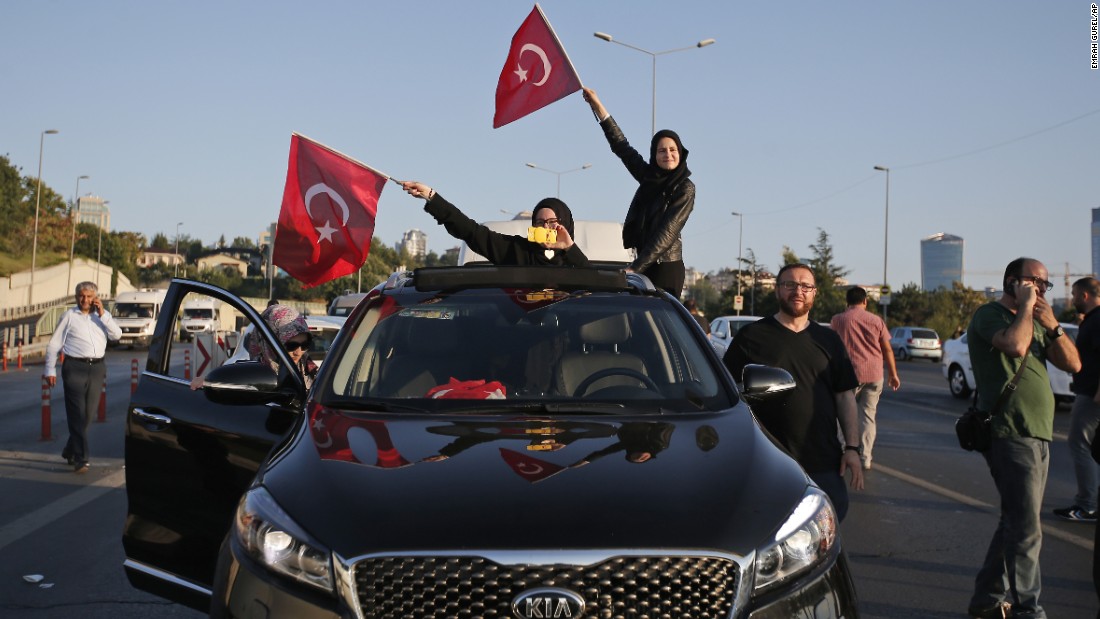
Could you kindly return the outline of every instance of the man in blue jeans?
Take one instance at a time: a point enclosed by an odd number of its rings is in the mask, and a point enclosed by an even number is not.
[[[1092,277],[1086,277],[1075,282],[1072,287],[1072,301],[1077,312],[1086,316],[1080,325],[1075,344],[1081,361],[1081,369],[1073,375],[1072,389],[1075,394],[1068,437],[1068,441],[1078,487],[1073,506],[1053,510],[1055,515],[1065,520],[1095,524],[1097,520],[1098,486],[1098,466],[1091,456],[1091,447],[1100,419],[1100,310],[1100,281]]]
[[[1044,296],[1052,287],[1046,267],[1035,259],[1017,258],[1005,268],[1002,297],[978,308],[968,328],[968,343],[977,389],[977,406],[981,411],[993,412],[991,449],[983,453],[1000,496],[1000,519],[977,577],[967,613],[974,618],[1046,618],[1039,601],[1041,583],[1039,562],[1042,537],[1040,513],[1047,477],[1055,404],[1046,369],[1046,360],[1065,371],[1076,372],[1082,367],[1074,344],[1066,337]],[[1005,390],[1023,363],[1024,367],[1015,389]]]

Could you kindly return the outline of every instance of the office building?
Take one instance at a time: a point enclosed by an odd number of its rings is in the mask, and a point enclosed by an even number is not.
[[[97,196],[83,196],[78,198],[75,211],[75,215],[77,219],[77,223],[82,223],[94,225],[106,232],[110,232],[110,212],[106,201]]]
[[[944,233],[937,233],[921,240],[921,269],[922,289],[926,291],[933,291],[939,288],[951,290],[954,282],[963,283],[964,249],[964,241],[961,237]]]
[[[396,249],[400,252],[403,248],[410,257],[419,258],[423,258],[427,253],[427,235],[418,229],[410,229],[403,234],[402,242],[398,243]]]

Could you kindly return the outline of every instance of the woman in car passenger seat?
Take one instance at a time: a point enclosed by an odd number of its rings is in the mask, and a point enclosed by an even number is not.
[[[470,248],[496,265],[543,265],[589,267],[589,260],[573,240],[574,222],[569,206],[557,198],[545,198],[538,203],[533,210],[531,226],[557,230],[557,240],[553,243],[537,243],[517,235],[507,235],[496,232],[472,220],[427,185],[414,181],[406,181],[401,183],[405,191],[413,196],[425,199],[424,210],[434,217],[452,236],[467,243]]]
[[[613,153],[620,158],[630,174],[640,184],[630,203],[623,227],[623,248],[636,249],[636,257],[626,271],[645,274],[656,287],[663,289],[678,299],[682,291],[686,273],[683,261],[681,232],[694,206],[695,184],[687,178],[691,175],[686,163],[688,152],[675,132],[666,129],[659,131],[652,137],[648,162],[630,145],[614,120],[591,88],[583,88],[583,96],[602,127]]]

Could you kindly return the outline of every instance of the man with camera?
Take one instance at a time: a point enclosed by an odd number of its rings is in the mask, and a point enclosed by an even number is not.
[[[1046,368],[1047,360],[1068,373],[1080,370],[1080,359],[1072,341],[1065,335],[1044,295],[1053,288],[1046,267],[1038,260],[1021,257],[1009,263],[1004,273],[1002,297],[977,309],[968,328],[968,345],[977,388],[977,409],[993,412],[991,447],[983,453],[1001,498],[1000,519],[977,577],[968,610],[971,617],[1047,617],[1038,600],[1041,586],[1039,559],[1042,538],[1040,512],[1047,478],[1055,403]]]

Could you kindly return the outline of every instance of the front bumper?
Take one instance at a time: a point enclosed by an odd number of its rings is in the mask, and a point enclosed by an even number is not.
[[[270,573],[242,553],[235,543],[231,542],[232,551],[222,558],[223,565],[219,569],[218,578],[224,586],[216,586],[213,603],[215,610],[224,606],[225,617],[282,617],[335,619],[356,617],[356,611],[347,607],[343,600],[287,581]],[[859,618],[858,603],[845,555],[841,552],[828,567],[792,584],[792,588],[777,590],[758,600],[752,599],[735,619],[786,619],[790,617],[841,618]],[[472,616],[482,616],[474,609],[485,605],[470,599]],[[600,614],[586,612],[584,616],[604,616]],[[634,616],[628,612],[614,617]],[[443,615],[428,613],[425,617]],[[363,616],[373,617],[368,610]],[[449,611],[445,616],[455,616]]]

